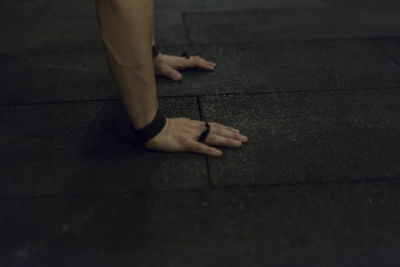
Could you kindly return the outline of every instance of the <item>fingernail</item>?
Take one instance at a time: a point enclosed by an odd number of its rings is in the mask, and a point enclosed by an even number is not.
[[[242,134],[241,139],[244,141],[248,141],[248,137],[247,136],[243,136]]]
[[[222,156],[223,155],[222,151],[218,150],[216,154],[218,156]]]
[[[239,146],[243,145],[241,144],[243,143],[237,140],[235,140],[235,145]]]

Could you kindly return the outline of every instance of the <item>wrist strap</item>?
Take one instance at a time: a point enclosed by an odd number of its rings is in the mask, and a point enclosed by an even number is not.
[[[160,52],[158,50],[155,44],[153,47],[152,45],[152,57],[154,58],[158,56]]]
[[[166,119],[162,114],[162,112],[158,109],[155,117],[151,123],[140,129],[135,129],[131,124],[131,129],[139,142],[143,144],[145,143],[157,135],[164,127],[166,123]]]

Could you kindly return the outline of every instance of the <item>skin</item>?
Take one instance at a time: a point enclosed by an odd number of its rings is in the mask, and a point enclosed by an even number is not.
[[[98,21],[106,57],[125,108],[131,120],[132,125],[137,129],[143,128],[151,122],[155,116],[158,108],[158,102],[155,75],[164,75],[176,81],[182,80],[182,76],[178,70],[196,67],[211,71],[215,69],[216,64],[205,60],[197,56],[187,58],[160,54],[153,60],[150,47],[154,44],[154,6],[152,0],[136,0],[132,1],[120,0],[95,0]],[[206,127],[204,122],[185,118],[166,118],[167,122],[163,130],[145,144],[146,148],[153,150],[173,152],[189,151],[212,156],[221,156],[222,152],[213,146],[240,147],[243,142],[247,142],[247,137],[240,134],[238,130],[214,122],[210,122],[211,130],[204,143],[197,142],[197,140]]]
[[[161,76],[165,76],[175,81],[179,81],[183,78],[181,73],[177,71],[192,68],[198,68],[203,69],[209,71],[214,71],[216,67],[216,64],[212,62],[204,60],[204,59],[198,56],[192,56],[188,59],[184,57],[177,56],[165,55],[159,52],[159,55],[153,59],[155,70],[155,74]]]
[[[204,122],[185,118],[167,118],[167,123],[163,130],[155,137],[145,144],[146,148],[154,150],[158,150],[172,152],[190,151],[202,154],[206,154],[212,156],[222,156],[222,151],[211,146],[241,147],[243,143],[248,141],[247,137],[241,134],[239,130],[234,128],[225,126],[221,124],[213,122],[209,122],[211,129],[204,143],[196,142],[197,139],[206,128]],[[192,68],[198,68],[210,71],[214,71],[216,67],[215,63],[206,60],[198,56],[192,56],[188,59],[184,57],[160,54],[153,60],[156,75],[165,76],[175,81],[179,81],[183,78],[181,73],[177,71]]]
[[[222,156],[222,151],[212,146],[217,146],[238,147],[242,146],[242,143],[248,141],[247,137],[240,134],[239,130],[213,122],[209,122],[211,129],[204,143],[198,142],[197,140],[200,135],[206,128],[203,122],[186,118],[167,118],[167,124],[159,134],[145,144],[145,147],[149,149],[170,152],[177,152],[190,151],[201,154],[205,154],[211,156]]]

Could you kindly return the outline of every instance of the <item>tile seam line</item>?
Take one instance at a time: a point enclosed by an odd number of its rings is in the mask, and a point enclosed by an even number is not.
[[[218,47],[223,46],[241,46],[260,47],[267,46],[268,44],[281,42],[286,43],[292,43],[292,44],[312,42],[331,41],[351,41],[362,40],[367,41],[370,39],[400,39],[400,34],[395,35],[383,36],[371,36],[351,37],[345,38],[347,37],[323,37],[315,38],[293,39],[273,39],[260,41],[246,42],[210,42],[206,43],[201,42],[192,45],[193,47],[200,46]]]
[[[27,17],[21,18],[23,17],[17,18],[19,17],[13,18],[4,18],[0,19],[0,22],[13,22],[20,21],[24,22],[28,21],[41,22],[60,21],[68,21],[91,20],[97,20],[96,16],[88,17],[90,16],[72,17],[64,17],[61,16],[57,17]]]
[[[209,47],[213,48],[217,47],[221,47],[221,45],[236,47],[237,46],[249,46],[250,48],[255,47],[261,47],[269,45],[272,43],[290,42],[291,43],[304,43],[316,41],[332,40],[343,41],[369,40],[394,39],[400,39],[400,34],[397,36],[386,36],[364,37],[360,37],[338,38],[326,38],[304,39],[274,39],[257,42],[241,42],[207,43],[192,43],[182,44],[158,44],[159,48],[162,49],[188,48],[190,49],[200,47]],[[90,48],[85,47],[80,50],[82,52],[103,52],[103,49],[101,48],[90,49]],[[58,53],[59,49],[54,48],[53,50],[47,50],[49,51]],[[74,50],[64,50],[70,52]]]
[[[248,92],[242,93],[238,92],[224,93],[202,94],[192,95],[168,96],[160,96],[160,98],[164,98],[187,97],[196,97],[219,96],[234,96],[257,95],[267,95],[280,94],[303,93],[322,93],[320,94],[331,92],[358,92],[369,91],[392,90],[400,90],[400,86],[395,86],[393,87],[382,87],[360,88],[345,88],[339,89],[317,90],[296,90],[274,91],[269,91],[261,92],[263,91],[255,92]]]
[[[294,90],[278,91],[260,92],[228,93],[201,94],[186,95],[164,96],[159,96],[160,99],[181,98],[191,98],[213,96],[237,96],[268,95],[281,94],[304,93],[322,93],[320,94],[331,92],[333,93],[338,92],[352,92],[375,91],[379,91],[400,90],[400,85],[393,87],[384,87],[362,88],[349,88],[341,89],[319,90]],[[33,103],[7,104],[3,105],[0,104],[0,108],[5,108],[25,106],[29,106],[52,105],[57,104],[90,103],[116,101],[121,99],[117,97],[113,97],[111,98],[87,99],[80,100],[60,101],[41,102]]]
[[[58,70],[58,69],[62,70],[81,71],[96,72],[100,73],[103,71],[98,71],[94,68],[89,68],[71,67],[65,66],[47,65],[32,65],[28,64],[23,67],[30,68],[37,68],[42,69],[40,68],[49,69],[54,69]],[[0,70],[4,69],[3,68],[7,70],[7,67],[4,67],[0,66]]]
[[[391,39],[400,38],[400,34],[391,35],[385,36],[371,36],[349,37],[323,37],[315,38],[293,39],[273,39],[261,41],[245,42],[215,42],[203,43],[201,42],[197,44],[190,41],[189,32],[189,27],[187,26],[187,22],[184,15],[188,12],[181,12],[182,25],[185,31],[185,38],[187,42],[187,45],[167,45],[160,45],[161,49],[163,47],[170,48],[186,46],[210,46],[233,45],[240,45],[259,46],[265,45],[270,42],[294,42],[292,43],[301,42],[313,41],[334,40],[342,41],[351,40],[357,40],[380,39]],[[77,19],[69,18],[62,19],[61,17],[60,21],[67,20],[98,20],[95,18],[81,18]],[[45,20],[29,19],[24,19],[21,21],[40,21],[44,22],[49,21],[54,21],[54,19]],[[93,51],[93,49],[84,49],[88,51]],[[9,21],[7,20],[1,19],[0,21]],[[18,21],[22,19],[14,19]]]
[[[204,155],[205,159],[207,175],[207,179],[209,187],[212,188],[213,186],[210,169],[209,158],[209,156],[208,155]],[[204,120],[203,115],[200,98],[199,96],[196,97],[198,109],[200,120],[201,121],[203,121]]]
[[[323,9],[326,10],[330,10],[333,8],[328,8],[324,6],[319,7],[294,8],[264,8],[260,9],[256,8],[246,9],[241,9],[229,10],[231,9],[223,10],[225,9],[217,10],[213,9],[198,11],[186,11],[183,9],[179,10],[182,14],[206,14],[213,13],[211,14],[226,13],[251,12],[269,12],[267,13],[282,11],[287,11],[291,12],[296,11],[315,10],[319,10]],[[78,20],[97,20],[96,13],[95,15],[95,11],[92,16],[62,17],[63,16],[53,17],[40,17],[36,16],[28,17],[12,17],[4,18],[0,19],[0,21],[4,22],[9,21],[37,21],[42,22],[55,21]],[[167,9],[156,9],[162,12],[168,11]],[[346,8],[334,8],[340,11]]]
[[[281,43],[300,44],[325,41],[349,41],[347,42],[356,41],[368,41],[390,39],[400,39],[400,34],[397,36],[381,36],[371,37],[337,38],[326,38],[304,39],[275,39],[257,42],[234,42],[212,43],[202,43],[194,44],[189,41],[189,37],[186,36],[187,44],[181,45],[159,45],[160,49],[179,49],[185,48],[189,49],[204,48],[221,48],[221,46],[225,46],[231,48],[235,48],[244,46],[248,46],[245,48],[265,48],[272,44]],[[79,51],[84,52],[97,52],[102,53],[103,49],[99,48],[91,49],[85,47]],[[60,51],[56,48],[48,50],[52,53]],[[84,68],[84,70],[97,70],[90,68]],[[372,41],[371,43],[373,46],[380,49],[380,47],[377,47]],[[188,34],[186,27],[184,26],[186,35]],[[68,49],[64,52],[71,52],[74,50],[68,50]],[[27,67],[37,67],[33,65]],[[72,67],[71,69],[80,69]],[[42,66],[36,66],[39,67],[44,67]],[[0,68],[4,68],[3,66]]]
[[[294,45],[298,43],[309,43],[327,40],[348,41],[353,41],[360,40],[369,41],[370,44],[384,53],[392,59],[396,61],[396,63],[400,64],[396,59],[389,55],[379,46],[372,41],[376,40],[387,39],[391,39],[391,37],[360,37],[362,38],[318,38],[314,39],[280,40],[274,40],[259,42],[250,42],[226,43],[222,43],[223,46],[227,46],[233,48],[237,48],[237,46],[247,46],[250,48],[258,47],[265,48],[269,45],[273,43],[290,43]],[[206,44],[192,44],[188,36],[188,30],[182,17],[183,22],[185,30],[185,38],[187,42],[187,45],[172,45],[160,46],[161,48],[168,49],[186,48],[190,49],[194,49],[202,47],[209,47],[214,48],[221,47],[221,44],[214,43]],[[92,68],[85,68],[73,67],[57,66],[35,65],[29,65],[29,64],[24,67],[31,68],[38,68],[61,69],[74,70],[91,71],[95,71],[98,69]],[[103,52],[103,49],[85,49],[80,52],[91,52],[95,51],[101,53]],[[399,39],[400,35],[392,38],[395,39]],[[6,67],[0,66],[0,69],[7,69]],[[55,50],[50,52],[55,52]]]
[[[57,101],[41,102],[31,103],[11,104],[0,105],[0,108],[16,107],[25,106],[34,106],[49,105],[68,104],[72,104],[77,103],[75,104],[84,103],[90,103],[114,101],[121,99],[119,98],[100,98],[96,99],[87,99],[77,100]]]
[[[196,192],[203,192],[206,190],[231,190],[254,189],[265,189],[286,188],[290,188],[312,186],[316,186],[325,187],[333,185],[348,186],[356,186],[362,184],[374,184],[372,183],[386,184],[392,182],[400,181],[400,177],[396,177],[394,178],[380,178],[361,180],[354,180],[356,179],[345,181],[346,180],[326,181],[316,181],[293,183],[284,183],[257,185],[228,185],[208,187],[180,188],[168,190],[134,190],[119,192],[109,192],[89,193],[58,195],[53,195],[49,194],[45,195],[17,196],[1,196],[0,201],[18,200],[41,199],[55,199],[59,198],[62,199],[85,198],[121,198],[128,197],[134,194],[164,194],[173,193]]]
[[[290,13],[295,12],[301,13],[299,12],[318,10],[331,11],[356,10],[358,11],[363,10],[374,10],[377,8],[367,7],[357,7],[359,8],[351,7],[339,7],[325,6],[322,2],[322,6],[308,7],[283,7],[267,8],[269,7],[260,8],[252,7],[254,8],[224,9],[216,9],[212,8],[206,9],[199,11],[185,11],[185,9],[178,10],[186,14],[203,14],[234,13],[246,12],[250,13],[257,12],[269,13],[290,12]],[[91,15],[72,17],[65,16],[65,17],[60,16],[56,17],[41,17],[36,16],[28,17],[11,17],[0,19],[0,21],[13,21],[18,20],[23,21],[27,20],[28,21],[53,21],[57,20],[61,21],[66,20],[96,20],[97,18],[94,10]],[[169,11],[172,8],[159,8],[155,7],[155,10],[163,12]],[[380,10],[391,10],[394,8],[390,6],[388,7],[381,7]]]
[[[350,42],[355,41],[381,40],[386,39],[400,39],[400,34],[395,36],[376,36],[352,37],[344,38],[346,37],[340,38],[326,38],[320,37],[322,38],[306,39],[274,39],[261,41],[257,42],[258,41],[248,42],[232,42],[210,43],[191,43],[187,45],[160,45],[160,48],[170,49],[186,47],[189,49],[202,48],[206,47],[213,48],[220,48],[224,46],[236,48],[237,47],[247,46],[249,48],[263,48],[267,47],[272,44],[281,43],[300,44],[325,41],[346,41]]]
[[[378,9],[375,6],[374,8],[366,6],[360,7],[343,7],[337,6],[335,7],[331,6],[327,6],[321,1],[322,6],[308,7],[288,7],[266,8],[257,8],[257,7],[242,9],[225,9],[227,10],[222,9],[212,10],[188,11],[184,13],[194,14],[215,13],[234,13],[247,12],[251,13],[256,12],[260,13],[288,12],[292,13],[293,12],[298,12],[298,13],[306,11],[322,10],[327,11],[337,11],[350,10],[357,11],[374,10]],[[390,6],[378,7],[381,10],[388,10],[392,11],[394,7]]]
[[[192,43],[189,37],[189,28],[187,24],[186,17],[186,13],[184,12],[182,12],[180,18],[181,16],[181,21],[184,31],[185,39],[188,46],[191,47],[192,45]]]
[[[382,47],[375,42],[375,39],[371,39],[373,38],[369,39],[370,43],[375,47],[379,49],[383,54],[389,58],[396,64],[399,66],[400,66],[400,61],[398,61],[395,57],[390,54]]]

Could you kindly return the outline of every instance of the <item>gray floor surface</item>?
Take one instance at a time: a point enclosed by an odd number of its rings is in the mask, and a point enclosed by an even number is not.
[[[42,267],[141,266],[400,266],[400,0],[385,1],[279,0],[155,0],[156,38],[161,52],[179,55],[183,50],[218,63],[217,71],[211,72],[194,69],[183,72],[184,79],[179,83],[157,76],[158,93],[161,107],[168,117],[186,117],[218,122],[238,128],[250,138],[242,148],[223,148],[224,157],[215,158],[189,153],[152,152],[138,146],[130,132],[129,123],[105,60],[96,19],[94,1],[62,0],[4,0],[0,5],[0,219],[0,267],[38,266]]]

